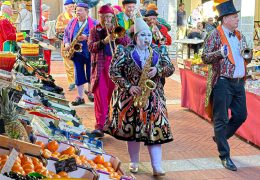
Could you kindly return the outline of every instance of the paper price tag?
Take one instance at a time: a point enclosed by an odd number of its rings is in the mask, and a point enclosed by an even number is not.
[[[9,157],[6,162],[4,166],[1,171],[1,175],[2,174],[6,172],[9,173],[11,170],[19,154],[14,148],[13,148],[9,156]]]
[[[77,166],[75,158],[70,158],[65,160],[59,161],[54,164],[56,169],[56,173],[58,173],[62,171],[68,172],[72,172],[77,170]]]

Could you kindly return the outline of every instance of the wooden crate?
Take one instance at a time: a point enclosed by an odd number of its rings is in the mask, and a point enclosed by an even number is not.
[[[12,139],[6,136],[0,135],[0,142],[1,142],[0,146],[2,147],[11,149],[14,148],[20,151],[21,153],[28,154],[36,156],[40,156],[41,147],[38,145],[37,145],[30,143],[18,140]]]

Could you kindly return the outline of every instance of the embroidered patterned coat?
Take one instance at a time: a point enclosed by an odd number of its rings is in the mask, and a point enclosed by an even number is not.
[[[106,58],[106,53],[105,55],[106,48],[110,48],[108,43],[107,45],[106,45],[101,42],[103,40],[106,38],[107,34],[106,30],[102,28],[103,27],[99,24],[92,29],[91,29],[88,41],[88,45],[89,51],[91,54],[91,86],[91,91],[93,92],[96,87],[97,86],[100,75],[103,70],[105,64]],[[124,46],[128,45],[131,41],[131,39],[126,35],[122,38],[120,38],[116,40],[116,44],[120,44]]]
[[[219,51],[224,44],[226,44],[221,41],[220,30],[219,32],[220,26],[216,28],[218,29],[213,30],[209,36],[207,38],[204,43],[204,47],[202,55],[202,59],[205,64],[209,64],[208,76],[207,83],[206,98],[205,105],[206,111],[209,117],[212,118],[211,94],[212,90],[214,87],[220,75],[225,77],[232,78],[234,74],[235,68],[235,64],[231,63],[231,60],[228,59],[228,57],[224,58],[222,56],[220,51]],[[237,31],[235,31],[238,36],[241,34]],[[230,51],[229,49],[229,53],[230,55]]]
[[[174,69],[173,64],[171,63],[165,46],[161,46],[160,49],[156,46],[152,45],[153,52],[152,67],[157,67],[158,71],[157,75],[152,79],[157,85],[155,89],[151,93],[148,102],[145,107],[140,109],[133,106],[133,97],[129,92],[130,87],[134,85],[137,86],[142,73],[141,62],[134,45],[130,45],[124,49],[122,46],[118,46],[117,51],[110,67],[110,77],[116,85],[116,87],[113,93],[112,101],[109,113],[105,124],[104,131],[118,139],[129,141],[135,140],[144,142],[147,145],[167,143],[173,140],[173,137],[170,129],[165,102],[165,98],[162,89],[162,85],[160,82],[160,77],[167,77],[174,73]]]

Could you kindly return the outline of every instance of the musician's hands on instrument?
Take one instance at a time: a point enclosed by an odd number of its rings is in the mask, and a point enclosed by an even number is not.
[[[135,95],[141,95],[141,88],[138,86],[131,86],[130,91],[129,89],[130,94],[134,96]]]
[[[150,69],[148,73],[148,77],[151,78],[153,78],[157,73],[157,68],[155,67],[150,67]]]
[[[79,42],[80,41],[84,41],[87,40],[88,37],[86,35],[82,34],[82,35],[78,37]]]
[[[67,42],[64,46],[64,50],[67,51],[70,49],[70,44],[68,43]]]
[[[110,39],[110,35],[107,35],[105,39],[103,41],[104,44],[108,44],[111,38]]]

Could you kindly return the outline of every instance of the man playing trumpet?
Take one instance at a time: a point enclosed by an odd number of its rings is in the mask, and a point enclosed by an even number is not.
[[[91,29],[89,38],[88,42],[89,50],[91,54],[92,63],[91,80],[92,87],[91,91],[94,93],[95,99],[94,107],[95,111],[96,121],[95,129],[92,133],[99,137],[103,137],[103,128],[108,110],[108,108],[114,87],[114,84],[109,77],[108,69],[112,58],[112,54],[114,50],[114,43],[111,41],[115,41],[116,44],[120,44],[124,46],[128,45],[131,40],[126,34],[124,37],[118,39],[114,39],[114,35],[111,33],[115,27],[115,23],[112,22],[115,17],[114,12],[112,7],[107,5],[103,5],[105,6],[100,7],[99,12],[100,24],[96,25],[93,29]]]
[[[168,31],[166,27],[158,22],[157,18],[158,14],[155,10],[149,10],[145,15],[145,19],[148,25],[151,29],[153,34],[153,43],[159,46],[162,44],[169,45],[171,45],[172,41],[171,37],[168,33]]]
[[[219,13],[219,17],[218,19],[221,23],[208,37],[205,42],[202,57],[203,63],[210,64],[206,96],[207,96],[205,104],[209,117],[213,117],[215,135],[212,139],[216,142],[222,164],[226,168],[233,171],[237,171],[237,168],[230,158],[230,148],[227,140],[233,136],[237,130],[245,121],[247,117],[246,97],[244,85],[245,83],[244,78],[246,74],[246,63],[240,52],[240,42],[242,37],[241,33],[237,30],[239,19],[238,15],[239,11],[236,10],[233,1],[228,1],[215,6]],[[231,118],[229,118],[228,110],[231,109]]]

